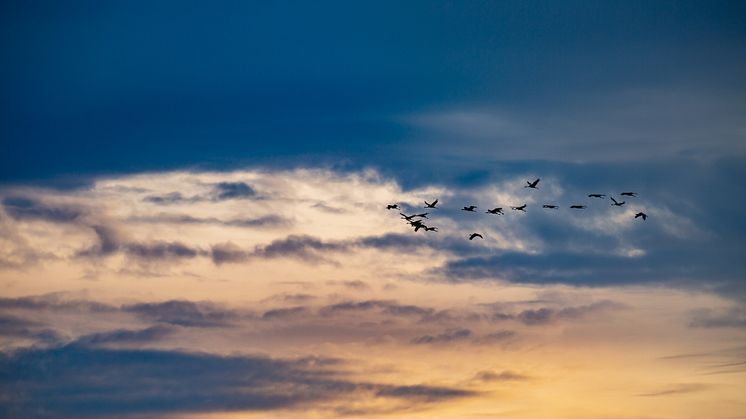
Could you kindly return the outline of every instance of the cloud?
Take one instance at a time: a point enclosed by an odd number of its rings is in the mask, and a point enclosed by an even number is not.
[[[269,215],[252,218],[235,218],[223,220],[212,217],[197,217],[185,214],[176,214],[160,213],[154,215],[130,217],[129,221],[156,224],[173,224],[196,225],[203,224],[255,228],[269,228],[288,227],[293,224],[292,220],[278,215]]]
[[[518,373],[508,370],[497,372],[487,370],[485,371],[480,371],[475,375],[474,380],[486,382],[492,382],[515,381],[522,381],[527,380],[531,378],[523,374]]]
[[[296,316],[307,314],[308,310],[306,307],[299,306],[297,307],[272,309],[267,311],[262,314],[262,318],[266,320],[278,319],[293,318],[298,317]]]
[[[291,235],[281,239],[275,240],[266,245],[259,246],[251,253],[251,257],[272,258],[286,257],[295,258],[311,262],[318,262],[326,260],[321,255],[322,252],[345,252],[350,248],[346,243],[338,242],[324,241],[318,238],[307,235]]]
[[[4,396],[0,417],[48,417],[63,418],[136,416],[220,411],[268,411],[282,409],[306,408],[323,403],[334,403],[338,409],[350,408],[363,398],[378,397],[396,398],[412,404],[430,403],[475,395],[471,391],[454,388],[422,385],[398,386],[343,380],[327,367],[335,364],[313,359],[276,359],[253,356],[224,356],[176,351],[107,349],[78,345],[67,345],[59,348],[19,350],[13,353],[0,355],[0,386],[14,390]]]
[[[198,327],[222,327],[229,326],[233,320],[239,317],[239,313],[221,308],[213,304],[207,303],[197,303],[189,301],[174,300],[165,302],[151,303],[140,303],[121,306],[122,311],[134,313],[153,321],[172,324],[181,326]]]
[[[105,344],[139,344],[148,343],[160,340],[171,334],[175,331],[174,327],[165,325],[156,325],[148,328],[138,330],[120,329],[109,331],[90,334],[79,337],[75,341],[76,344],[93,346]]]
[[[439,401],[457,398],[461,398],[473,395],[474,393],[466,390],[442,387],[435,387],[419,385],[412,385],[408,386],[386,386],[378,390],[376,394],[378,396],[394,397],[399,398],[419,400],[430,402]]]
[[[414,338],[411,342],[415,344],[443,344],[466,340],[471,337],[473,333],[468,329],[452,329],[436,335],[425,335]]]
[[[243,182],[220,182],[213,185],[213,199],[217,201],[231,199],[244,199],[256,196],[256,193],[249,185]]]
[[[324,306],[318,312],[323,316],[330,316],[347,313],[364,312],[376,309],[383,313],[395,316],[426,316],[431,315],[434,311],[433,309],[412,305],[402,305],[392,300],[367,300],[363,301],[350,301]]]
[[[664,388],[660,390],[644,393],[638,394],[638,396],[649,397],[653,397],[673,395],[690,393],[695,392],[703,391],[709,388],[710,386],[706,384],[702,383],[683,383],[681,384],[674,384]]]
[[[149,195],[143,198],[143,201],[160,205],[170,205],[182,203],[192,203],[208,201],[217,202],[228,200],[253,198],[257,195],[255,190],[250,186],[243,182],[230,182],[227,181],[215,183],[210,186],[210,190],[204,193],[187,197],[180,192],[171,192],[160,195]]]
[[[85,210],[74,206],[53,206],[25,197],[5,197],[2,202],[5,212],[11,217],[17,220],[37,220],[61,223],[70,223],[75,222],[80,218],[85,215]]]
[[[706,309],[704,310],[698,310],[694,312],[688,326],[696,328],[746,328],[746,310],[742,307],[732,307],[725,310],[715,311]]]
[[[0,336],[5,337],[10,337],[30,339],[35,341],[39,341],[46,344],[51,344],[58,343],[64,340],[64,336],[52,329],[40,323],[11,315],[0,313]]]

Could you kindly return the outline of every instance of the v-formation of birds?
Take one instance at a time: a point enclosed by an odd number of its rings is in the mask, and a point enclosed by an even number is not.
[[[417,214],[407,215],[399,211],[401,216],[416,232],[420,230],[438,232],[437,227],[428,226],[424,224],[423,219],[428,219],[428,212]],[[502,206],[491,209],[487,209],[486,213],[497,215],[504,215]],[[539,180],[538,178],[532,182],[527,180],[525,188],[534,189],[538,189]],[[424,201],[426,209],[437,209],[438,199],[436,199],[432,202]],[[609,196],[613,206],[620,207],[625,205],[626,201],[617,201],[614,197]],[[511,210],[526,212],[527,203],[519,206],[510,206]],[[476,212],[477,206],[473,205],[465,206],[460,210],[468,212]],[[593,193],[588,195],[588,198],[605,199],[607,195],[603,194]],[[630,197],[637,197],[637,192],[622,192],[619,196]],[[467,237],[470,241],[476,238],[484,238],[481,234],[474,232]],[[555,210],[559,209],[559,205],[545,204],[541,208]],[[399,204],[388,204],[386,210],[400,210]],[[638,212],[633,218],[641,218],[646,221],[648,215],[643,212]],[[569,208],[580,210],[585,209],[587,205],[575,204]]]

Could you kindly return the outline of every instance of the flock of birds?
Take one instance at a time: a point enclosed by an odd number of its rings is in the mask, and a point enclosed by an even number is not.
[[[399,212],[401,216],[416,232],[420,230],[438,232],[437,227],[429,226],[425,225],[423,220],[428,218],[429,212],[409,215]],[[486,210],[486,213],[497,215],[504,215],[502,206]],[[532,182],[527,180],[524,188],[537,189],[540,179],[537,179]],[[436,209],[439,201],[436,199],[432,202],[424,201],[426,209]],[[617,201],[614,197],[609,196],[613,206],[622,207],[627,201]],[[511,206],[510,210],[526,212],[527,204],[516,206]],[[588,198],[605,199],[608,195],[596,193],[588,194]],[[473,205],[465,206],[460,210],[468,212],[476,212],[477,206]],[[623,192],[618,195],[625,197],[637,197],[637,192]],[[485,239],[481,234],[474,232],[469,235],[469,241],[478,238]],[[555,210],[559,209],[559,205],[547,204],[543,204],[542,208]],[[386,210],[401,210],[398,204],[388,204]],[[644,221],[648,216],[643,212],[638,212],[634,217],[635,219],[640,218]],[[586,208],[586,205],[575,204],[570,206],[571,209],[581,210]]]

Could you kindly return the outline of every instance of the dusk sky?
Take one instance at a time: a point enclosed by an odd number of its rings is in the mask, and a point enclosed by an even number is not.
[[[3,1],[0,10],[0,418],[330,418],[746,418],[746,3],[739,1],[472,1],[191,2],[187,1]],[[415,232],[399,214],[429,213],[421,222],[438,230]],[[502,206],[503,216],[485,213]]]

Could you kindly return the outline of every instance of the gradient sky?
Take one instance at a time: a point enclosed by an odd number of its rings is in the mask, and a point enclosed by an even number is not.
[[[417,2],[5,2],[0,7],[0,386],[0,417],[267,417],[746,418],[746,121],[746,6],[743,2],[439,1]],[[440,231],[415,233],[385,204],[398,203],[406,213],[422,212],[423,200],[441,199],[426,221]],[[620,208],[586,194],[629,191],[639,192]],[[507,209],[503,217],[483,213],[496,205]],[[458,210],[469,203],[479,206],[477,215]],[[562,206],[557,212],[540,208],[546,202]],[[522,186],[541,177],[538,191]],[[528,203],[525,215],[507,208]],[[650,215],[646,222],[633,217],[639,210]],[[485,240],[466,239],[476,230]]]

